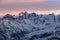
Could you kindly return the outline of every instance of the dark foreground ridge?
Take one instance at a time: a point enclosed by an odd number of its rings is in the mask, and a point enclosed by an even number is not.
[[[36,15],[35,13],[29,14],[25,13],[23,16],[19,16],[16,18],[15,18],[12,16],[8,14],[6,15],[2,18],[0,18],[0,40],[60,40],[60,15],[55,16],[54,14],[44,15]]]

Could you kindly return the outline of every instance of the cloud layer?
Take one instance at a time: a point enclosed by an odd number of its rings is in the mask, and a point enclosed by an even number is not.
[[[18,0],[11,0],[13,1],[9,0],[4,0],[6,1],[3,0],[2,3],[1,7],[0,5],[0,10],[5,9],[9,10],[7,9],[19,10],[29,10],[27,9],[32,10],[60,10],[60,0],[22,0],[16,1]]]

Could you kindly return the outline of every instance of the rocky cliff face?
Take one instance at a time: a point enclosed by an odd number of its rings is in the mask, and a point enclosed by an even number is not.
[[[2,18],[0,18],[0,40],[60,40],[60,15],[56,16],[54,14],[44,15],[37,15],[34,13],[30,14],[26,14],[22,16],[20,16],[16,18],[12,17],[14,16],[8,15],[7,15]]]

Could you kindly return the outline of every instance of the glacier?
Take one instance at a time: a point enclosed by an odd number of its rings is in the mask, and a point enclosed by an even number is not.
[[[36,13],[32,13],[30,14],[26,13],[22,16],[17,16],[19,17],[15,18],[11,15],[8,14],[6,15],[2,18],[0,18],[0,40],[60,40],[60,15],[55,16],[54,14],[44,15],[37,15]]]

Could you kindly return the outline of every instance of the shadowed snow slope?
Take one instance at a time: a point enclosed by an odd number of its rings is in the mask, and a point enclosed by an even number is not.
[[[44,15],[37,15],[34,13],[30,14],[26,14],[22,16],[17,16],[19,17],[15,18],[12,16],[8,14],[6,15],[2,18],[0,18],[0,40],[60,40],[60,15],[55,16],[54,14]]]

